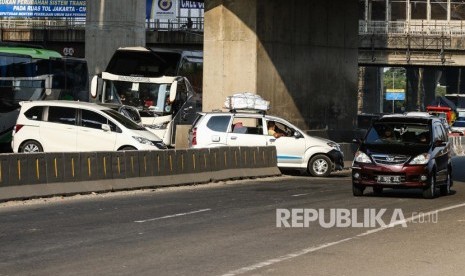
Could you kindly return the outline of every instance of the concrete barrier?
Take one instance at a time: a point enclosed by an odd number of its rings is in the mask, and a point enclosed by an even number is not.
[[[67,153],[9,154],[0,155],[0,201],[38,197],[82,193],[122,190],[127,189],[202,183],[232,179],[281,175],[276,165],[276,147],[219,147],[221,148],[149,151],[91,152]]]

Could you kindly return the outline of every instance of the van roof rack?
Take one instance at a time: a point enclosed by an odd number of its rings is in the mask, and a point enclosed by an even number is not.
[[[230,112],[233,113],[243,112],[244,113],[256,113],[264,115],[266,115],[266,111],[265,110],[251,109],[230,109]]]

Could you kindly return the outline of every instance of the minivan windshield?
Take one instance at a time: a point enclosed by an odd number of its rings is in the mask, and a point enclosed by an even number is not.
[[[132,130],[145,130],[145,128],[139,125],[133,121],[129,119],[123,115],[116,111],[111,109],[106,109],[108,110],[102,110],[102,112],[103,112],[111,117],[125,127]]]
[[[367,144],[378,144],[376,145],[385,144],[403,144],[407,145],[414,144],[420,144],[426,145],[430,143],[431,139],[431,134],[430,127],[426,124],[410,124],[404,123],[382,122],[378,122],[373,124],[366,137],[365,142]]]

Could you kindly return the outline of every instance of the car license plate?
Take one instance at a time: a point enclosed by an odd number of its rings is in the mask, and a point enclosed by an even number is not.
[[[377,182],[381,184],[399,184],[401,181],[401,177],[399,176],[377,176]]]

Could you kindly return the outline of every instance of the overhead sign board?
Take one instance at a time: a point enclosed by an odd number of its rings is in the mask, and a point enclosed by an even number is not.
[[[405,100],[405,90],[403,89],[387,89],[385,94],[386,100]]]
[[[0,0],[0,17],[86,17],[86,0]]]
[[[185,0],[181,0],[180,4],[180,8],[185,9],[204,9],[204,2],[195,1]]]
[[[146,4],[147,14],[147,19],[175,19],[177,10],[178,4],[177,0],[147,0]],[[150,15],[149,12],[149,8],[150,10]]]

